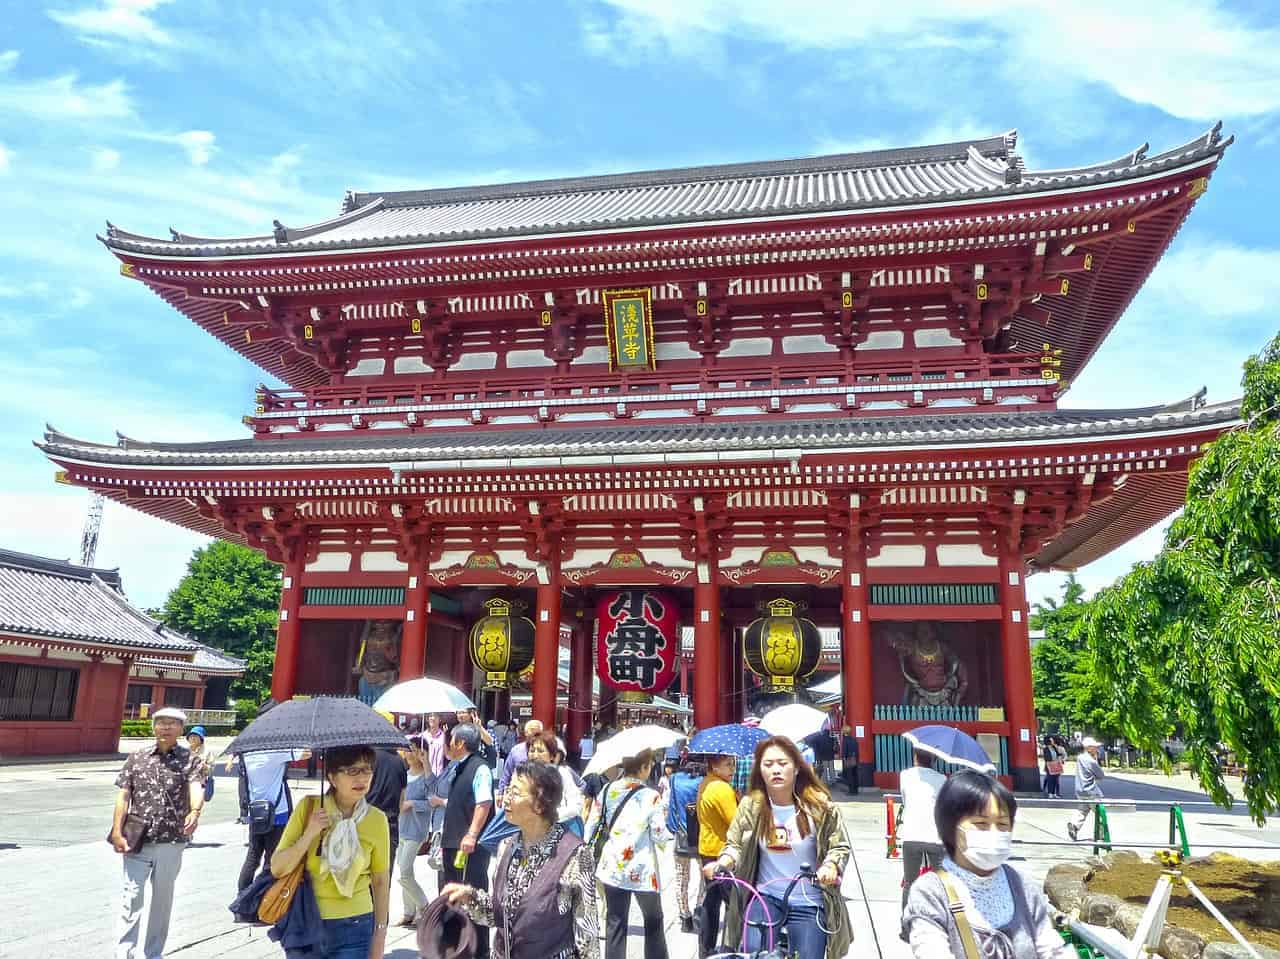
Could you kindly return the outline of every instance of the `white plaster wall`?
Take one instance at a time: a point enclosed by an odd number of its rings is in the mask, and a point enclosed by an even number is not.
[[[868,559],[867,563],[869,567],[923,567],[926,559],[926,547],[921,544],[895,544],[883,546],[879,555]]]
[[[867,350],[900,349],[904,346],[904,332],[899,330],[880,330],[870,332],[866,340],[856,346],[857,351]]]
[[[409,568],[406,563],[398,559],[393,551],[368,551],[361,554],[360,567],[362,571],[371,572],[405,571]]]
[[[546,355],[544,351],[539,349],[528,349],[524,350],[514,350],[507,353],[506,364],[508,368],[552,367],[556,365],[555,361]]]
[[[381,358],[366,358],[361,360],[345,374],[349,377],[357,376],[380,375],[384,373],[386,365],[385,359]]]
[[[305,570],[309,572],[348,572],[351,561],[351,552],[322,552],[317,555],[316,559],[306,565]]]
[[[938,544],[936,550],[939,566],[995,566],[999,564],[996,557],[986,555],[976,543],[969,544]]]
[[[497,352],[475,352],[464,354],[453,364],[449,367],[449,371],[485,370],[495,369],[497,364]]]
[[[393,364],[393,373],[400,374],[429,373],[434,372],[434,368],[425,363],[419,355],[396,357]]]
[[[655,347],[655,356],[657,360],[700,359],[701,354],[692,349],[685,341],[670,341],[668,342],[658,342]]]
[[[916,346],[922,348],[952,346],[962,346],[964,341],[954,336],[950,329],[942,328],[920,329],[913,331],[913,338]]]
[[[752,337],[732,340],[718,355],[723,358],[750,356],[765,356],[772,354],[773,342],[770,338],[758,338]]]
[[[828,342],[822,335],[815,334],[803,335],[784,336],[781,341],[784,354],[829,353],[838,353],[838,348]]]

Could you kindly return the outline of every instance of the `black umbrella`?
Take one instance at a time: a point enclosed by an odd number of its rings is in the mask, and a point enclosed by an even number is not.
[[[235,754],[273,750],[306,748],[319,751],[338,747],[363,745],[407,748],[407,740],[404,734],[370,707],[353,698],[317,697],[309,699],[296,699],[278,704],[249,724],[227,747],[225,752]]]

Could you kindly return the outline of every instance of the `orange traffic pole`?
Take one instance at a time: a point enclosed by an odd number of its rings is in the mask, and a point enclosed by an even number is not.
[[[894,798],[886,795],[886,858],[898,858],[900,854],[896,833],[896,814]]]

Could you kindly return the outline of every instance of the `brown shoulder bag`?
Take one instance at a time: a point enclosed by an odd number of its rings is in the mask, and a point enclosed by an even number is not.
[[[287,914],[297,891],[301,884],[310,852],[309,848],[298,865],[288,873],[276,879],[264,893],[258,906],[258,917],[261,922],[274,925]],[[302,814],[305,822],[311,813],[311,797],[306,797],[299,805],[297,814]]]

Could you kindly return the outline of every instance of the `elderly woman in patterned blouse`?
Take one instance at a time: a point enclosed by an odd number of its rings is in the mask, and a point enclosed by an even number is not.
[[[491,959],[599,959],[594,863],[590,848],[556,820],[563,788],[561,775],[553,765],[529,760],[518,767],[503,798],[508,821],[520,829],[520,833],[500,843],[492,893],[455,883],[446,886],[441,893],[466,911],[473,920],[496,929]]]

